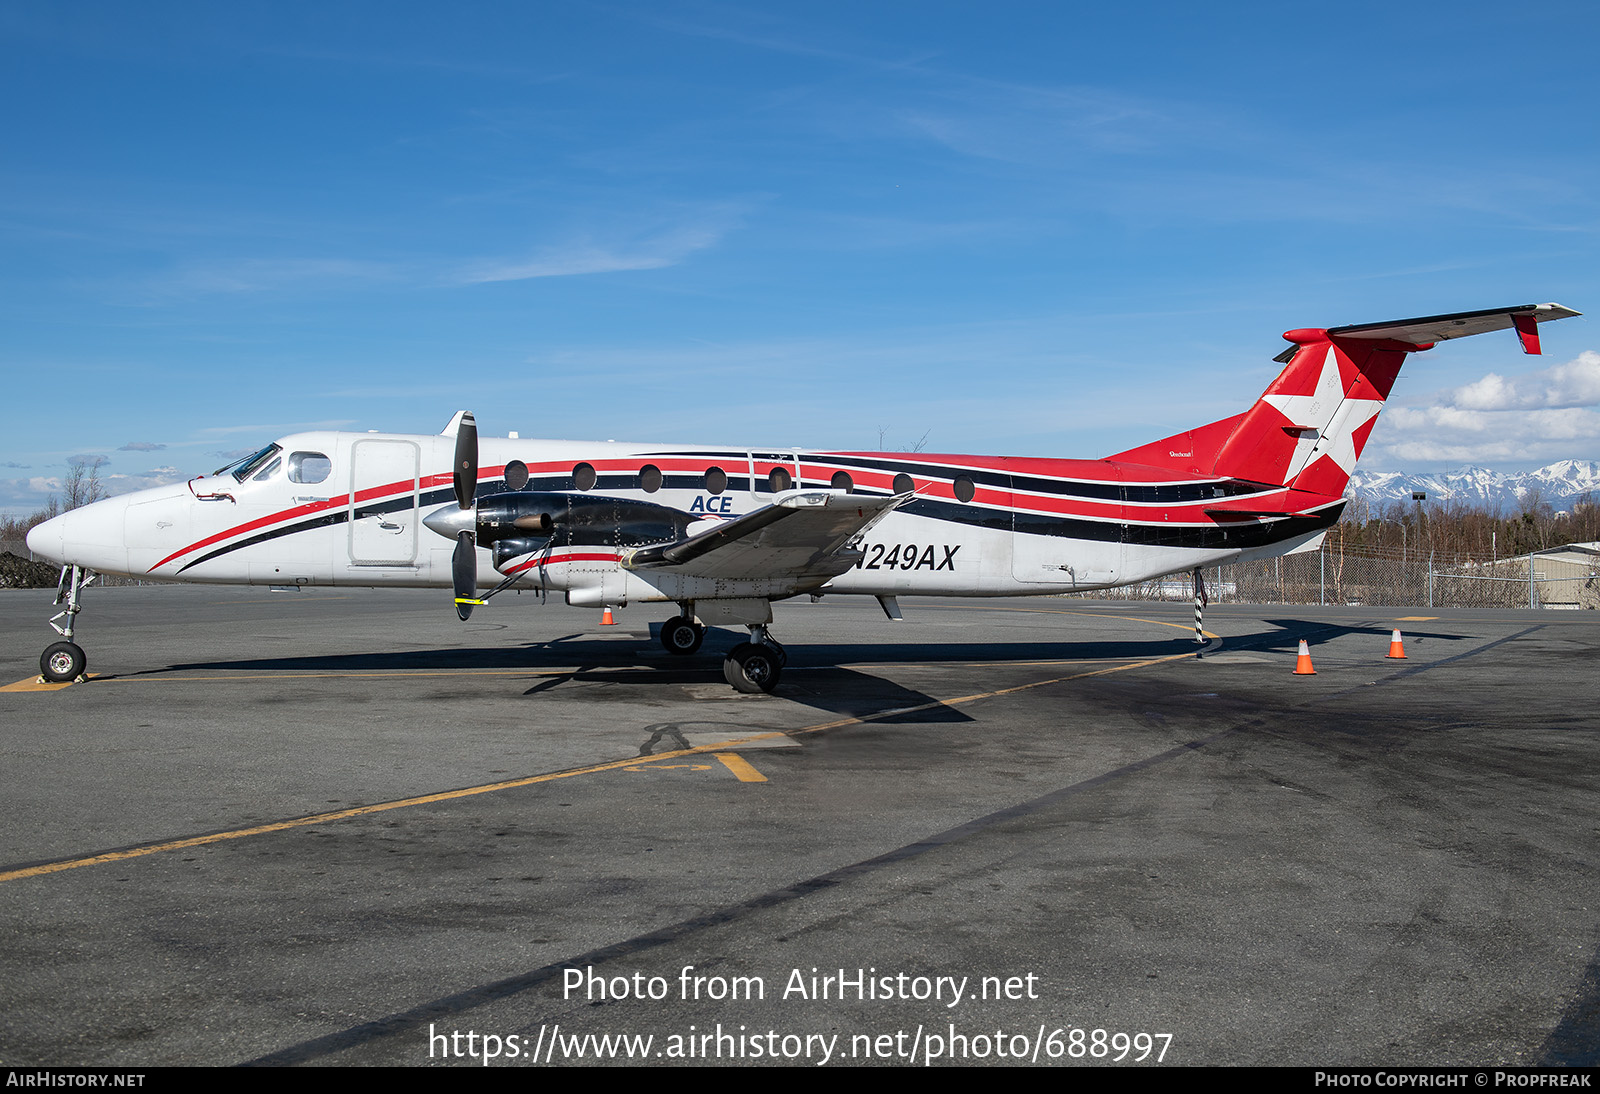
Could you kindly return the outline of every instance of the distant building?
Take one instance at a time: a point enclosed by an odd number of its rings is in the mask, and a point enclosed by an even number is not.
[[[1553,609],[1600,609],[1600,540],[1586,543],[1577,543],[1498,560],[1483,566],[1504,579],[1528,581],[1531,561],[1532,606]]]

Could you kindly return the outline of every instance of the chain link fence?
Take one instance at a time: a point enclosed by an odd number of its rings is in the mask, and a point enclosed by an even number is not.
[[[1600,555],[1584,548],[1560,548],[1530,556],[1521,556],[1509,559],[1480,559],[1367,549],[1361,552],[1326,545],[1319,551],[1204,569],[1208,600],[1218,603],[1497,608],[1600,609]],[[1188,600],[1194,595],[1190,576],[1179,575],[1088,595],[1101,598],[1147,600]]]

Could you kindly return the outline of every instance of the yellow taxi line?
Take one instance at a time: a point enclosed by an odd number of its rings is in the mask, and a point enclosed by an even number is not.
[[[1030,682],[1013,686],[864,715],[845,717],[787,731],[770,731],[641,758],[636,756],[569,769],[339,810],[75,858],[61,860],[0,872],[0,882],[10,881],[239,839],[377,814],[410,807],[454,800],[576,777],[626,769],[690,756],[731,752],[745,744],[826,731],[941,708],[947,708],[1052,685],[1193,657],[1193,651]]]

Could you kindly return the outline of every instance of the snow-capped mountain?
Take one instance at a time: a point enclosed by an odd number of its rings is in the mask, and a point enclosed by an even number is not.
[[[1411,500],[1413,491],[1425,491],[1429,501],[1458,500],[1494,511],[1515,511],[1523,494],[1536,489],[1542,500],[1558,511],[1569,510],[1575,501],[1588,493],[1594,501],[1600,502],[1600,461],[1565,460],[1528,472],[1503,473],[1480,467],[1464,467],[1453,471],[1411,475],[1400,472],[1356,472],[1351,478],[1345,496],[1359,497],[1376,504]]]

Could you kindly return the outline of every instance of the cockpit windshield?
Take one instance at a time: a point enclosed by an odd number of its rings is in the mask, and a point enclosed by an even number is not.
[[[222,467],[213,472],[213,476],[220,476],[225,473],[230,474],[240,483],[264,465],[281,451],[281,446],[273,443],[251,454]]]

